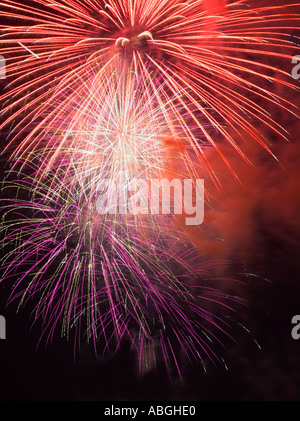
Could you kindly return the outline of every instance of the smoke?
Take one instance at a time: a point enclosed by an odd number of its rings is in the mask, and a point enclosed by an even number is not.
[[[300,175],[300,153],[295,144],[281,143],[275,147],[275,154],[278,160],[271,156],[258,145],[251,145],[251,150],[247,152],[252,164],[246,162],[239,156],[232,154],[230,161],[231,170],[226,165],[218,153],[212,149],[206,153],[209,161],[214,163],[214,169],[219,181],[220,185],[216,187],[209,174],[204,175],[207,198],[204,225],[194,228],[183,227],[185,233],[196,245],[202,253],[224,259],[244,260],[248,261],[264,256],[265,238],[266,234],[292,247],[296,246],[300,233],[300,221],[299,217],[300,207],[299,185]]]

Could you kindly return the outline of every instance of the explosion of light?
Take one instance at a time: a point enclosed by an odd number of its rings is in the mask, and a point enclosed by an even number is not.
[[[7,23],[1,25],[0,45],[7,60],[8,91],[2,96],[4,121],[0,129],[17,121],[10,133],[9,148],[19,137],[20,141],[15,150],[16,154],[26,154],[28,150],[39,147],[46,127],[53,127],[53,120],[71,112],[69,104],[75,87],[80,91],[91,77],[98,81],[101,90],[105,81],[110,81],[112,67],[127,67],[145,79],[144,86],[157,106],[163,107],[172,100],[173,105],[166,116],[171,122],[176,119],[185,138],[185,142],[193,147],[199,159],[205,161],[202,148],[203,142],[211,144],[222,155],[221,142],[226,141],[246,159],[240,144],[243,132],[270,151],[268,142],[256,128],[261,123],[282,136],[288,137],[286,130],[277,123],[265,108],[267,103],[289,113],[294,106],[272,91],[273,84],[278,83],[289,89],[293,84],[283,80],[287,74],[274,63],[274,59],[290,59],[297,47],[285,33],[287,24],[290,32],[298,29],[299,17],[291,13],[288,6],[249,7],[239,0],[226,5],[224,1],[209,2],[201,0],[154,0],[145,2],[137,0],[118,0],[98,1],[33,0],[25,7],[22,2],[6,0],[0,3]],[[91,76],[91,70],[98,66],[96,74]],[[79,78],[82,83],[81,88],[77,82]],[[269,64],[264,63],[267,56]],[[62,140],[56,138],[58,145]]]
[[[91,199],[93,195],[78,194],[71,179],[67,185],[64,170],[58,171],[46,180],[40,181],[35,178],[42,157],[37,154],[30,162],[33,175],[24,174],[16,173],[11,181],[4,183],[4,190],[8,189],[13,197],[4,201],[1,231],[5,253],[1,261],[4,279],[14,283],[9,302],[19,299],[19,307],[37,297],[38,303],[34,311],[36,319],[43,319],[43,332],[51,339],[56,329],[60,327],[63,337],[75,330],[76,340],[84,335],[94,342],[95,350],[102,343],[102,352],[117,350],[124,338],[131,341],[132,346],[138,353],[141,373],[155,365],[155,361],[161,354],[168,368],[174,365],[181,376],[180,364],[183,354],[189,361],[200,360],[205,368],[208,361],[221,361],[211,344],[222,345],[222,338],[231,338],[229,331],[232,320],[233,304],[243,303],[242,299],[228,293],[223,293],[211,286],[219,280],[213,275],[216,262],[211,261],[204,264],[199,258],[197,249],[183,239],[171,225],[144,221],[137,224],[126,220],[126,216],[117,220],[99,215]]]
[[[0,98],[3,104],[1,130],[10,130],[5,149],[15,161],[10,176],[17,177],[10,183],[4,182],[4,191],[15,192],[15,198],[6,200],[1,228],[4,239],[3,278],[15,282],[10,300],[19,299],[22,305],[34,296],[40,298],[34,315],[44,320],[44,332],[50,331],[49,339],[58,325],[62,327],[62,333],[68,335],[73,328],[94,341],[96,347],[99,339],[104,339],[104,350],[118,349],[123,338],[129,338],[139,354],[141,372],[156,356],[158,347],[168,367],[173,361],[180,375],[180,357],[182,353],[189,359],[218,359],[210,342],[221,342],[219,335],[227,336],[228,323],[224,315],[232,302],[241,302],[236,297],[202,285],[213,285],[210,274],[213,264],[200,262],[198,250],[177,226],[175,216],[133,215],[100,215],[96,208],[99,182],[105,178],[117,182],[125,173],[125,185],[132,178],[197,178],[202,167],[218,185],[212,162],[207,161],[205,147],[214,147],[231,169],[221,144],[226,144],[248,161],[242,147],[243,133],[249,141],[255,141],[272,154],[269,144],[257,127],[262,125],[284,138],[289,134],[269,113],[269,107],[292,113],[295,106],[273,91],[273,84],[281,84],[285,89],[295,87],[285,79],[287,74],[274,63],[274,59],[290,59],[295,48],[286,32],[296,30],[300,17],[287,7],[249,7],[239,0],[233,2],[197,0],[114,0],[102,1],[30,0],[26,6],[20,1],[5,0],[0,3],[5,21],[1,26],[0,48],[7,59],[7,90]],[[216,316],[218,306],[225,312]]]
[[[79,340],[83,334],[96,345],[105,343],[101,352],[118,350],[122,339],[127,338],[138,352],[141,372],[151,368],[159,356],[163,357],[167,367],[174,365],[180,376],[180,360],[183,353],[189,360],[200,359],[204,367],[208,360],[220,360],[210,343],[221,344],[221,336],[229,337],[229,320],[223,314],[231,309],[231,304],[242,302],[239,298],[205,285],[214,283],[213,271],[217,262],[200,263],[197,249],[177,230],[175,215],[100,214],[97,205],[101,180],[108,179],[113,183],[121,183],[121,190],[133,179],[138,177],[145,180],[175,177],[182,178],[192,170],[192,160],[188,159],[180,142],[167,135],[170,125],[165,118],[172,101],[163,107],[155,107],[149,93],[140,89],[141,81],[133,74],[112,72],[109,83],[97,90],[88,85],[72,95],[69,104],[72,116],[62,115],[54,119],[55,127],[44,131],[44,147],[18,160],[18,169],[8,173],[8,178],[14,180],[3,182],[3,192],[10,191],[12,198],[4,200],[1,230],[3,237],[4,257],[1,262],[3,278],[15,283],[9,301],[20,300],[20,306],[37,297],[35,319],[43,319],[43,333],[51,339],[56,329],[61,327],[61,334],[69,336],[74,329]],[[187,157],[175,170],[173,161],[177,155],[181,161],[181,152]],[[223,311],[219,316],[209,308],[212,303]],[[69,116],[68,132],[61,129]],[[115,195],[115,190],[109,190],[111,196]]]

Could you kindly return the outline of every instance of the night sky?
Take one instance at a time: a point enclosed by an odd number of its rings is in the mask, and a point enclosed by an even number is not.
[[[300,260],[299,256],[300,226],[300,147],[299,142],[300,124],[296,117],[276,111],[275,119],[291,132],[291,143],[285,142],[269,132],[263,134],[272,141],[274,154],[279,158],[282,166],[266,153],[252,148],[249,153],[255,165],[253,170],[232,155],[231,163],[243,180],[245,189],[229,177],[216,157],[214,167],[222,173],[225,187],[219,198],[222,206],[207,214],[211,227],[219,232],[224,239],[222,244],[213,242],[205,231],[200,235],[201,251],[206,257],[229,261],[225,276],[242,281],[234,292],[247,300],[247,305],[239,307],[235,318],[240,324],[236,323],[231,333],[235,340],[226,342],[222,354],[227,366],[208,364],[206,373],[201,365],[184,365],[182,382],[171,372],[171,381],[162,361],[158,362],[157,369],[139,377],[136,356],[125,341],[118,353],[111,356],[96,356],[92,346],[83,343],[80,350],[74,353],[74,339],[59,338],[59,331],[51,343],[46,344],[44,338],[39,345],[41,327],[30,314],[34,306],[34,301],[16,314],[17,303],[6,307],[6,303],[10,293],[10,284],[0,284],[0,315],[5,316],[7,323],[7,339],[0,341],[0,401],[56,400],[113,401],[183,400],[198,401],[281,401],[300,400],[300,341],[292,338],[292,318],[300,312]],[[299,91],[289,95],[290,101],[300,106]],[[6,167],[7,159],[6,155],[1,157],[0,173],[2,178]],[[263,4],[284,4],[289,2],[269,0]],[[6,134],[2,133],[0,141],[5,143]],[[290,80],[300,88],[300,81]],[[284,64],[288,70],[289,63]]]

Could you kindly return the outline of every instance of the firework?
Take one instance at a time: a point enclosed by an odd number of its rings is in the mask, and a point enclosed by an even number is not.
[[[2,97],[4,119],[1,128],[13,126],[7,148],[15,144],[16,157],[40,146],[47,128],[57,129],[54,120],[71,113],[72,96],[75,91],[80,94],[86,83],[94,89],[103,89],[103,84],[111,81],[111,72],[121,66],[139,75],[144,81],[143,88],[147,90],[155,106],[163,107],[172,100],[173,105],[165,116],[172,130],[175,118],[186,141],[204,163],[203,144],[210,144],[222,154],[221,142],[228,143],[247,160],[241,144],[244,133],[270,151],[270,146],[256,127],[261,123],[282,136],[288,137],[286,130],[277,123],[268,112],[269,105],[284,111],[292,111],[294,106],[271,90],[274,83],[280,83],[286,88],[293,87],[285,78],[286,74],[274,61],[282,59],[290,60],[296,47],[286,33],[297,29],[299,17],[292,14],[288,6],[249,7],[239,0],[226,5],[226,1],[207,2],[198,0],[170,1],[153,0],[147,3],[136,0],[82,1],[35,1],[26,6],[20,1],[2,1],[0,5],[7,23],[1,25],[1,44],[3,53],[7,56],[7,92]],[[63,129],[66,134],[72,123],[69,119]],[[64,137],[55,137],[58,148]],[[91,77],[97,82],[91,85]],[[87,100],[83,97],[83,108]],[[267,56],[269,63],[264,62]]]
[[[128,337],[139,356],[141,370],[156,358],[158,348],[168,367],[171,359],[180,375],[180,353],[192,360],[218,359],[209,343],[220,342],[219,336],[228,334],[228,321],[224,314],[240,301],[235,297],[201,285],[214,283],[209,274],[214,265],[202,263],[190,234],[188,242],[175,216],[112,214],[101,215],[96,205],[101,181],[109,179],[114,183],[121,181],[121,189],[134,178],[152,179],[197,178],[202,169],[217,185],[218,179],[205,153],[205,147],[214,148],[233,172],[223,147],[228,145],[249,163],[242,141],[255,142],[272,154],[270,146],[257,127],[261,125],[286,139],[289,135],[269,112],[270,107],[293,113],[294,106],[273,90],[273,85],[278,84],[287,89],[293,87],[275,61],[290,60],[296,47],[286,33],[297,29],[299,18],[289,7],[248,7],[243,2],[158,0],[58,1],[32,0],[25,5],[18,1],[0,1],[5,22],[1,26],[0,47],[7,60],[6,74],[8,83],[1,98],[3,122],[0,129],[9,131],[6,148],[14,159],[13,182],[3,185],[15,193],[15,198],[5,203],[2,230],[5,255],[2,261],[3,278],[14,283],[11,300],[20,299],[20,305],[37,298],[35,317],[44,319],[44,331],[50,339],[58,326],[66,336],[74,329],[80,336],[82,332],[96,345],[101,341],[105,351],[118,349],[122,340]],[[216,316],[217,307],[222,308],[222,316]]]
[[[126,215],[117,219],[99,215],[91,199],[94,195],[78,195],[77,191],[69,192],[74,186],[73,180],[67,186],[64,171],[54,173],[52,179],[42,182],[34,178],[41,158],[37,155],[30,162],[32,176],[20,173],[10,173],[11,181],[4,184],[4,190],[9,189],[12,198],[4,200],[1,230],[3,241],[4,256],[1,261],[3,279],[14,284],[9,301],[18,300],[19,307],[31,301],[35,303],[34,318],[43,320],[43,333],[50,341],[58,328],[64,337],[75,333],[76,340],[85,337],[103,352],[113,352],[118,349],[122,340],[126,338],[139,355],[140,373],[148,369],[161,356],[168,367],[174,366],[181,376],[180,362],[183,355],[191,361],[200,359],[205,367],[207,361],[221,361],[211,343],[221,344],[229,338],[232,308],[243,301],[232,295],[223,293],[212,286],[217,280],[213,275],[217,262],[201,262],[196,249],[189,243],[184,243],[170,222],[141,221],[137,224],[128,220]]]

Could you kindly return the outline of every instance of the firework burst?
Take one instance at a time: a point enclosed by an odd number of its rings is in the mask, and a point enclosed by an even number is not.
[[[105,351],[118,349],[123,338],[127,337],[139,354],[141,372],[157,354],[156,343],[167,365],[172,360],[180,374],[179,353],[191,359],[217,358],[209,343],[220,342],[219,335],[228,335],[227,318],[216,315],[216,306],[226,311],[240,300],[235,297],[201,285],[214,283],[209,274],[214,265],[200,263],[197,250],[192,241],[187,241],[172,215],[161,217],[134,215],[100,215],[96,208],[99,183],[105,178],[115,182],[125,175],[125,185],[133,178],[197,178],[201,168],[218,184],[212,163],[208,161],[204,148],[213,146],[230,168],[223,145],[229,146],[249,162],[243,150],[243,138],[256,142],[272,154],[271,147],[257,127],[261,125],[287,139],[288,133],[267,110],[271,107],[283,112],[294,112],[294,106],[273,90],[273,85],[278,84],[287,89],[293,88],[285,72],[277,67],[273,60],[290,60],[296,47],[287,33],[297,29],[299,18],[289,7],[249,7],[242,2],[191,0],[158,0],[58,1],[31,0],[27,2],[4,0],[0,4],[5,22],[1,24],[0,48],[7,59],[7,87],[1,97],[3,121],[0,128],[9,132],[4,150],[9,150],[14,160],[13,182],[3,185],[15,193],[15,199],[5,202],[2,229],[4,250],[9,248],[2,261],[4,279],[14,282],[11,300],[19,299],[21,304],[38,296],[35,317],[44,319],[44,331],[51,337],[59,325],[67,336],[71,329],[83,333],[96,344],[102,339]]]
[[[35,0],[25,5],[18,1],[4,1],[0,3],[6,23],[1,25],[2,34],[0,44],[8,62],[7,69],[8,84],[7,91],[2,97],[4,121],[1,128],[14,124],[14,130],[10,131],[9,146],[19,139],[16,154],[22,154],[39,146],[44,137],[45,129],[54,126],[54,120],[71,112],[70,102],[75,91],[80,94],[86,83],[94,89],[103,89],[103,84],[110,83],[112,70],[121,66],[139,75],[144,81],[142,88],[148,92],[156,106],[164,108],[166,103],[173,102],[166,117],[172,131],[175,118],[186,141],[204,163],[203,144],[213,145],[222,155],[221,142],[227,142],[246,159],[241,144],[242,133],[247,133],[247,137],[258,142],[269,151],[270,146],[255,127],[260,123],[287,138],[287,133],[266,110],[266,103],[288,113],[295,107],[272,91],[272,84],[281,83],[286,89],[293,86],[285,80],[286,73],[274,64],[274,59],[290,59],[296,47],[286,33],[297,29],[299,17],[291,13],[287,6],[267,7],[249,7],[239,0],[227,5],[223,2],[208,2],[197,0],[180,1],[176,0],[142,2],[137,0],[101,1],[51,1]],[[66,120],[64,131],[70,128],[71,120]],[[56,138],[58,145],[63,140]],[[87,100],[83,97],[83,108]],[[92,77],[97,83],[91,84]]]
[[[9,301],[19,301],[19,307],[31,301],[35,302],[34,318],[43,320],[43,333],[50,341],[56,329],[60,329],[62,335],[67,337],[74,332],[77,339],[84,336],[103,352],[113,352],[118,349],[122,340],[126,338],[139,355],[139,364],[141,373],[153,366],[160,355],[168,367],[174,366],[181,376],[180,362],[184,356],[190,361],[201,360],[204,368],[208,361],[221,361],[211,344],[221,345],[229,339],[234,309],[243,299],[221,292],[212,285],[221,281],[212,275],[218,262],[201,262],[196,249],[189,243],[185,243],[170,223],[144,220],[138,224],[124,216],[117,219],[99,215],[92,203],[91,192],[88,196],[69,191],[75,186],[72,180],[67,186],[64,171],[56,171],[50,181],[38,181],[35,177],[41,158],[37,155],[30,162],[32,176],[19,173],[10,173],[11,182],[4,182],[3,188],[10,191],[12,198],[4,200],[1,230],[3,241],[4,256],[1,261],[3,279],[14,284]]]

